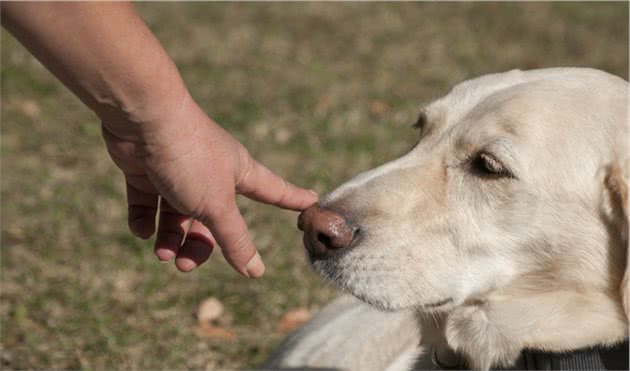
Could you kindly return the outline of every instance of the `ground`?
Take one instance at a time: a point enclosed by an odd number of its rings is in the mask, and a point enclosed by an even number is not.
[[[268,269],[263,279],[252,281],[239,277],[216,252],[208,263],[192,274],[179,273],[171,264],[158,264],[149,242],[134,239],[127,230],[123,179],[106,154],[96,116],[86,109],[3,29],[1,39],[1,167],[1,364],[3,369],[237,369],[257,366],[283,337],[277,325],[284,313],[297,307],[315,311],[338,294],[308,269],[296,224],[296,214],[238,199]],[[552,66],[591,66],[628,78],[628,3],[340,3],[334,4],[138,3],[140,12],[177,64],[191,92],[207,113],[244,143],[255,157],[291,181],[324,193],[354,174],[401,155],[413,145],[416,133],[411,129],[420,103],[445,93],[453,83],[485,73]],[[224,322],[237,334],[234,340],[204,337],[195,331],[197,305],[208,296],[218,298],[225,306]]]

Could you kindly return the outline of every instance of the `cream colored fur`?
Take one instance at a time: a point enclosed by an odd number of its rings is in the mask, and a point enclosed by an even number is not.
[[[331,281],[366,302],[388,311],[415,310],[425,346],[435,348],[439,357],[463,357],[470,366],[481,369],[512,364],[522,349],[528,347],[560,352],[596,344],[612,344],[628,336],[628,273],[623,274],[628,264],[628,197],[627,193],[628,123],[628,82],[598,70],[578,68],[557,68],[531,71],[514,71],[484,76],[458,84],[447,95],[424,107],[418,145],[408,155],[353,178],[321,201],[324,206],[344,211],[360,226],[362,237],[351,249],[330,259],[312,261],[313,268]],[[511,176],[490,176],[477,168],[489,154],[490,166],[505,168]]]

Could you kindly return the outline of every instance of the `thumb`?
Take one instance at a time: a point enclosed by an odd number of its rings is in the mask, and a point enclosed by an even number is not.
[[[300,188],[286,181],[252,158],[244,148],[240,155],[240,175],[236,184],[236,191],[241,194],[251,199],[283,208],[299,211],[303,210],[318,201],[318,195],[313,191]]]

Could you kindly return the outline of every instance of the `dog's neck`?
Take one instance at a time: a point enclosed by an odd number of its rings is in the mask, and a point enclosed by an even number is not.
[[[445,355],[440,359],[448,357],[449,349],[465,358],[467,364],[477,369],[488,369],[492,367],[509,367],[517,360],[524,348],[556,352],[570,351],[590,346],[615,344],[628,336],[628,324],[617,293],[600,292],[593,290],[579,291],[557,290],[533,290],[525,292],[520,287],[513,287],[511,292],[509,288],[488,295],[482,299],[468,302],[447,312],[429,314],[421,312],[417,315],[421,329],[421,340],[424,345]],[[588,324],[588,331],[584,331],[583,324]]]

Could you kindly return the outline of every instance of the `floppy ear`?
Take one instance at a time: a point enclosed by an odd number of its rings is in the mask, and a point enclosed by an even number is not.
[[[621,234],[621,241],[626,250],[626,264],[624,276],[622,280],[620,289],[622,302],[627,317],[630,321],[630,258],[629,241],[628,237],[630,220],[629,215],[630,208],[628,196],[629,177],[630,171],[630,160],[626,159],[623,163],[616,162],[609,167],[605,179],[605,185],[609,192],[611,204],[611,215],[614,225]]]

